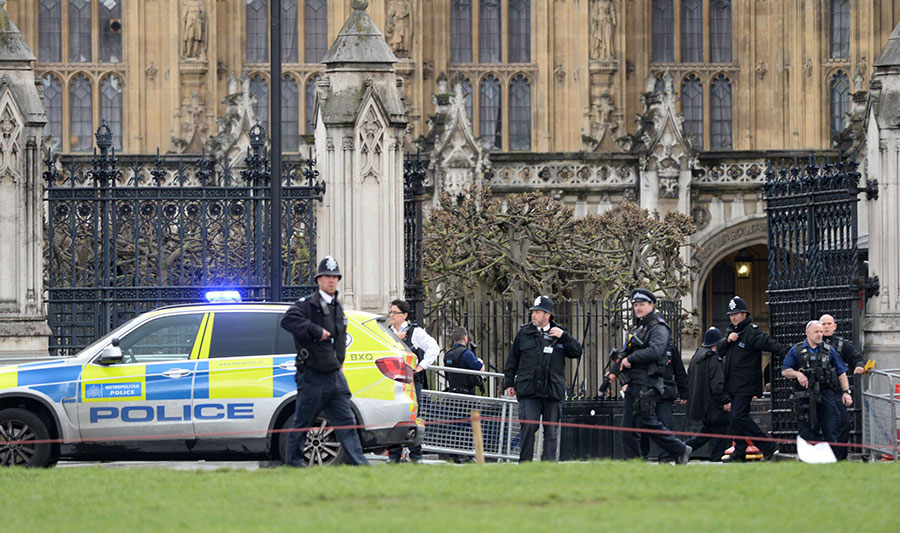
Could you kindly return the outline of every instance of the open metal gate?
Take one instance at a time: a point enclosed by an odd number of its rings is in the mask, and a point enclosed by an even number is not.
[[[313,290],[315,268],[315,200],[321,200],[324,192],[312,159],[285,164],[282,177],[282,254],[282,288],[278,297],[271,293],[271,194],[269,161],[265,152],[266,132],[259,126],[253,127],[244,169],[238,172],[227,164],[217,164],[205,156],[132,156],[122,165],[112,148],[110,129],[104,124],[96,132],[97,150],[89,161],[72,157],[58,165],[50,153],[46,162],[45,273],[51,355],[71,354],[140,313],[163,305],[203,301],[205,291],[215,288],[234,288],[248,301],[296,298]]]
[[[765,188],[768,234],[769,266],[768,301],[772,336],[787,347],[805,339],[805,323],[826,313],[833,315],[838,325],[838,334],[858,344],[860,283],[857,241],[858,163],[850,160],[827,161],[822,165],[811,155],[805,168],[795,161],[787,166],[783,160],[778,171],[768,167]],[[794,439],[797,433],[796,420],[792,410],[792,383],[781,375],[782,357],[775,356],[771,363],[772,389],[772,436],[781,438]],[[794,452],[794,445],[781,445],[781,451]],[[855,407],[856,430],[860,428],[858,411]],[[858,430],[853,437],[858,442]]]

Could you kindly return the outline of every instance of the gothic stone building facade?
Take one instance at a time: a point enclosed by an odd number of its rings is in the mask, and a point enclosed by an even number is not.
[[[736,293],[746,297],[763,327],[768,322],[764,293],[767,282],[765,212],[760,189],[767,160],[812,152],[834,155],[833,140],[848,128],[853,97],[867,90],[874,60],[900,17],[900,0],[798,2],[789,0],[372,0],[367,9],[400,62],[395,65],[409,112],[409,142],[421,138],[430,152],[433,194],[474,184],[490,186],[497,194],[539,188],[564,200],[580,213],[597,213],[628,199],[646,208],[692,213],[701,229],[693,238],[693,290],[684,305],[700,309],[702,325],[724,324],[724,304]],[[209,151],[227,158],[252,117],[268,121],[268,0],[9,0],[7,10],[37,58],[35,69],[42,78],[49,144],[63,154],[87,153],[93,148],[91,134],[102,120],[111,125],[116,146],[125,153]],[[317,81],[325,74],[321,59],[351,11],[351,0],[282,0],[282,107],[285,151],[305,150],[304,134],[312,133]],[[865,213],[861,213],[860,235],[867,235]]]

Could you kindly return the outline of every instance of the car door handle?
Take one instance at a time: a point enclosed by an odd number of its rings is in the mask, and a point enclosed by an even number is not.
[[[163,376],[169,378],[179,378],[184,377],[191,374],[191,370],[176,368],[172,369],[166,371],[162,373]]]
[[[287,361],[278,365],[279,368],[287,370],[296,370],[295,362],[293,361]]]

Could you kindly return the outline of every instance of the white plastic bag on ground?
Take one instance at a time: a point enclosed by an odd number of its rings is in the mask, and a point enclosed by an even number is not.
[[[814,445],[809,444],[808,442],[798,435],[797,438],[797,452],[799,460],[806,463],[816,464],[835,463],[837,460],[831,447],[827,442],[820,442]]]

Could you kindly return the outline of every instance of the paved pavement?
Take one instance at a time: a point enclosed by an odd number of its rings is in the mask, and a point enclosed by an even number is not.
[[[262,468],[268,468],[282,466],[278,464],[274,464],[268,461],[122,461],[102,462],[80,461],[59,461],[57,468],[68,468],[99,467],[113,469],[148,468],[166,468],[174,470],[185,470],[189,471],[198,470],[232,469],[253,471]],[[383,455],[366,454],[367,458],[372,465],[385,464],[387,457]],[[445,460],[431,459],[426,456],[423,462],[430,465],[441,464],[448,464]]]

